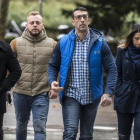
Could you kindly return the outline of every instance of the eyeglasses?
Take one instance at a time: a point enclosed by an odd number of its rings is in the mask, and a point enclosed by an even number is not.
[[[88,15],[86,14],[82,14],[84,15],[80,15],[74,16],[75,20],[81,20],[82,16],[86,21],[88,17]]]

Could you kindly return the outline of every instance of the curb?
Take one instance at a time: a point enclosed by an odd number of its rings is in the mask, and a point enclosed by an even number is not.
[[[98,130],[101,131],[99,130],[104,131],[116,131],[119,129],[115,127],[99,126],[94,126],[94,130]],[[63,132],[63,129],[59,128],[60,129],[52,128],[46,128],[46,131],[49,132]],[[3,128],[5,131],[14,130],[17,128],[14,126],[3,126]],[[27,130],[30,131],[34,131],[33,127],[28,127]]]
[[[101,126],[94,126],[94,130],[101,130],[114,131],[118,130],[118,128],[117,127],[113,127]]]

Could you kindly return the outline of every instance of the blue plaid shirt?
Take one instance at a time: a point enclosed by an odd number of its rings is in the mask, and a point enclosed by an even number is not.
[[[87,58],[88,49],[90,38],[90,32],[88,32],[88,33],[83,41],[81,42],[76,33],[76,38],[74,50],[72,60],[70,67],[71,74],[70,75],[69,80],[69,84],[65,92],[65,95],[69,97],[75,98],[80,104],[85,105],[93,102],[92,98],[92,94],[89,79],[89,70]]]

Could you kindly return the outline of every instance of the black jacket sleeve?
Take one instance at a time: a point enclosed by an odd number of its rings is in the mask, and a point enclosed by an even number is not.
[[[117,70],[118,74],[116,88],[118,88],[119,87],[122,81],[122,62],[123,50],[120,48],[118,48],[117,53],[116,60]]]
[[[21,69],[18,61],[14,53],[9,45],[7,45],[7,55],[6,59],[7,63],[6,68],[7,66],[7,70],[9,70],[10,74],[2,81],[0,86],[1,90],[2,93],[3,91],[3,93],[7,91],[8,89],[9,91],[11,87],[13,87],[20,77],[21,75]]]

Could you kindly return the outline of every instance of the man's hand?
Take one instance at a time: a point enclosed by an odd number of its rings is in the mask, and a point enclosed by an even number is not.
[[[57,92],[52,91],[54,90],[50,90],[48,94],[48,95],[50,99],[54,99],[58,97],[59,93]]]
[[[51,83],[51,90],[53,90],[53,91],[58,93],[63,90],[63,87],[59,87],[59,83],[55,81]]]
[[[101,100],[100,105],[104,107],[110,105],[112,101],[112,97],[109,97],[109,94],[103,94],[101,98]]]

